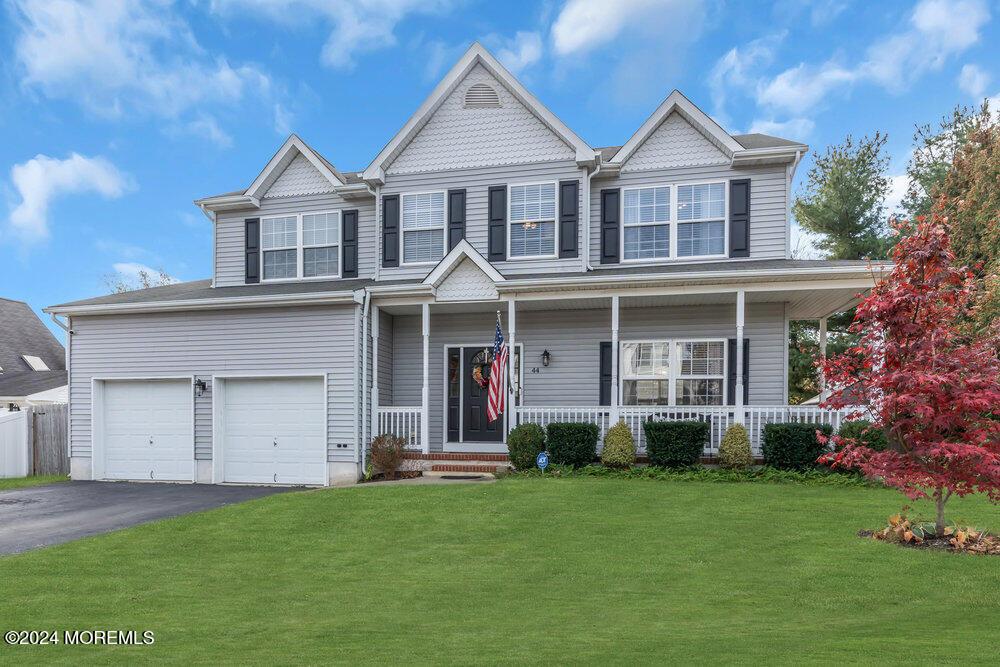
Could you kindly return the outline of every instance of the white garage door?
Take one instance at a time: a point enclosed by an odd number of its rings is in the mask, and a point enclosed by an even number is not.
[[[192,481],[194,464],[193,425],[193,398],[190,380],[139,380],[133,381],[103,381],[103,439],[104,479],[148,479],[164,481]]]
[[[276,378],[244,379],[224,379],[222,426],[222,453],[223,481],[239,483],[294,484],[322,485],[326,483],[327,449],[326,442],[325,381],[320,378]]]

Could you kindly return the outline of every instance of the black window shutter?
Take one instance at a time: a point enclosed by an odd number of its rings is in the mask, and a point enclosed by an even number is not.
[[[245,219],[245,284],[260,283],[260,267],[261,263],[260,252],[260,218]]]
[[[506,261],[507,188],[504,184],[503,186],[490,186],[488,192],[488,261]]]
[[[612,342],[600,342],[600,386],[599,405],[603,406],[607,406],[611,405],[612,378],[612,354],[613,350],[612,346]]]
[[[578,256],[579,216],[579,180],[561,181],[559,187],[559,235],[560,241],[559,258],[574,258]]]
[[[451,250],[465,237],[466,213],[466,190],[462,189],[448,190],[448,249]]]
[[[358,274],[358,210],[353,210],[343,211],[342,230],[342,278],[356,278]]]
[[[736,338],[728,339],[727,362],[727,405],[735,405],[736,371]],[[744,338],[743,365],[743,401],[744,405],[748,405],[749,401],[749,355],[750,343],[749,339]]]
[[[400,222],[399,195],[385,195],[382,202],[382,267],[399,267],[399,226]]]
[[[749,243],[750,231],[750,179],[730,180],[729,186],[730,190],[729,215],[730,257],[750,257]]]
[[[601,193],[601,264],[615,264],[620,262],[619,245],[619,231],[620,189],[603,189]]]

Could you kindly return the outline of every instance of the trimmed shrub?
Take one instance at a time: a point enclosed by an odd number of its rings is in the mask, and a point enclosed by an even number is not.
[[[636,448],[631,429],[624,421],[620,421],[609,429],[605,435],[603,447],[601,454],[601,463],[607,467],[616,468],[628,468],[634,465],[636,457]]]
[[[507,438],[508,454],[511,464],[518,470],[527,470],[536,466],[536,459],[538,454],[545,450],[545,432],[539,424],[525,423],[518,426],[511,430]]]
[[[750,467],[753,462],[749,435],[745,427],[741,424],[733,424],[728,428],[721,441],[719,452],[719,463],[723,468],[734,469],[745,469]]]
[[[645,421],[643,425],[646,438],[646,450],[651,463],[656,466],[669,467],[691,466],[698,463],[709,438],[710,423],[702,421]]]
[[[377,436],[372,440],[370,448],[370,458],[372,466],[383,473],[387,479],[395,479],[399,468],[402,463],[405,449],[405,439],[388,433]]]
[[[816,437],[817,429],[828,437],[832,434],[832,427],[828,425],[795,422],[766,424],[764,428],[762,447],[765,464],[781,469],[801,470],[817,466],[817,458],[827,451],[826,446],[819,443]]]
[[[547,431],[547,447],[551,461],[556,464],[579,466],[587,465],[593,462],[596,456],[596,448],[599,437],[599,430],[596,424],[575,422],[557,422],[548,424]]]
[[[849,421],[842,424],[838,432],[839,437],[854,439],[862,445],[876,451],[885,451],[888,447],[888,442],[883,430],[873,426],[869,420],[859,419],[860,420]]]

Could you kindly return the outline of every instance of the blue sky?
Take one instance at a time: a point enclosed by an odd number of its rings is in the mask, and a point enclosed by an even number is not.
[[[344,171],[362,169],[406,120],[472,40],[481,40],[555,113],[593,146],[622,144],[673,87],[679,89],[733,133],[759,131],[804,141],[817,150],[848,135],[888,131],[896,197],[905,189],[904,173],[914,124],[932,122],[955,106],[1000,96],[1000,6],[986,0],[724,2],[720,0],[564,0],[536,3],[447,0],[243,0],[112,2],[7,0],[0,9],[0,295],[28,301],[35,308],[106,293],[103,276],[119,270],[129,275],[138,265],[160,268],[180,280],[203,279],[211,274],[211,227],[191,200],[247,186],[290,131],[296,132]],[[806,159],[796,179],[798,189],[811,161]]]

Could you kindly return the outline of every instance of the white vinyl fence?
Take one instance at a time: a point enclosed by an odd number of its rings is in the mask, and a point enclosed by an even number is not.
[[[28,437],[28,411],[0,413],[0,478],[8,478],[25,477],[31,475],[32,463],[31,446]]]

